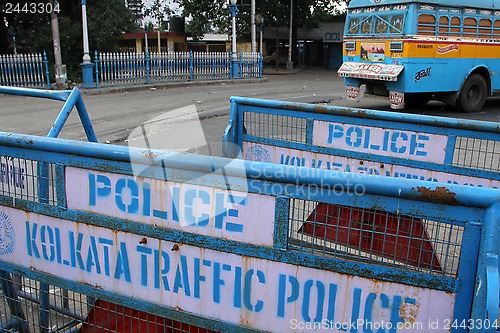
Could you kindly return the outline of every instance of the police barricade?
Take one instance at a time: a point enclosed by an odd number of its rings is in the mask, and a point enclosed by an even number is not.
[[[495,238],[498,229],[500,193],[492,189],[375,176],[257,162],[226,159],[6,133],[0,133],[0,157],[26,167],[5,175],[0,185],[0,254],[2,298],[0,324],[5,332],[174,332],[187,331],[250,332],[259,331],[282,332],[334,331],[349,332],[436,332],[496,330],[498,306],[498,245]],[[36,164],[54,172],[29,172]],[[399,253],[402,247],[391,246],[387,239],[406,248],[406,258]],[[393,227],[394,219],[406,228]]]
[[[117,332],[155,332],[170,325],[168,320],[176,320],[219,332],[271,331],[276,332],[326,330],[356,332],[424,332],[428,331],[447,332],[461,325],[482,325],[494,330],[498,308],[498,248],[495,238],[498,231],[500,192],[496,190],[353,174],[248,161],[234,165],[222,158],[179,154],[24,135],[0,133],[0,152],[3,157],[45,163],[56,170],[47,181],[56,198],[48,202],[39,196],[22,196],[23,188],[2,187],[0,212],[2,231],[0,254],[4,302],[2,324],[26,332],[35,330],[39,319],[26,305],[28,297],[21,298],[10,276],[15,273],[32,282],[21,289],[24,294],[38,295],[40,281],[53,286],[46,296],[51,302],[49,326],[39,331],[58,331],[101,332],[118,327]],[[309,226],[326,229],[325,224],[306,219],[319,203],[348,206],[351,216],[376,208],[378,218],[406,216],[399,222],[412,225],[424,224],[427,231],[394,236],[405,240],[408,249],[419,247],[421,258],[400,258],[390,246],[380,253],[346,245],[323,236],[308,236],[301,230]],[[362,242],[378,243],[388,230],[374,230],[369,217],[356,227],[343,231]],[[134,176],[130,160],[146,166],[141,176]],[[53,316],[52,307],[64,308],[65,299],[71,306]],[[118,311],[125,324],[114,323]],[[435,265],[426,264],[428,255],[436,259]],[[70,291],[65,298],[59,291],[63,289]]]
[[[242,158],[280,164],[395,177],[474,186],[498,188],[500,181],[500,125],[496,123],[378,111],[237,97],[231,97],[231,118],[224,134],[223,151],[225,156],[234,156],[241,151]]]
[[[223,154],[229,157],[240,156],[247,160],[274,163],[285,165],[351,172],[407,179],[482,187],[498,188],[500,180],[500,126],[496,123],[482,122],[358,109],[237,97],[232,97],[230,120],[223,137]],[[408,265],[428,268],[438,271],[443,269],[435,253],[435,249],[429,240],[429,227],[422,219],[409,223],[410,217],[403,215],[390,215],[380,216],[378,209],[358,211],[351,206],[319,203],[308,210],[305,220],[309,222],[300,228],[297,241],[299,248],[304,237],[312,239],[318,238],[371,254],[377,254],[384,259],[405,261]],[[420,235],[422,242],[417,244],[409,240],[411,236]],[[362,234],[371,229],[371,235],[364,240]]]
[[[297,166],[428,181],[484,187],[498,188],[500,181],[500,129],[497,123],[470,121],[365,110],[233,97],[231,115],[223,140],[225,156],[234,156],[241,151],[243,159]],[[395,251],[389,256],[407,260],[412,264],[425,265],[440,270],[439,260],[432,254],[432,246],[427,242],[422,243],[429,255],[423,258],[419,249],[396,235],[420,234],[426,240],[428,231],[423,223],[409,224],[406,217],[391,216],[386,219],[380,218],[376,210],[368,211],[352,215],[348,207],[337,205],[319,204],[310,213],[307,220],[324,223],[320,228],[315,224],[306,225],[300,230],[310,236],[321,236],[344,244],[349,247],[360,247],[366,251],[380,254],[390,246]],[[379,235],[376,243],[363,243],[346,231],[367,220],[371,221],[373,229],[383,229],[387,232]]]

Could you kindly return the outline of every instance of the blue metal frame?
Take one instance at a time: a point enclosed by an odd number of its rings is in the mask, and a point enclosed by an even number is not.
[[[481,237],[493,239],[500,216],[494,207],[500,202],[500,192],[492,189],[450,185],[445,186],[454,196],[453,202],[445,203],[435,202],[417,189],[424,187],[432,191],[443,185],[411,180],[399,180],[375,176],[363,177],[326,170],[305,169],[287,166],[245,161],[242,166],[226,169],[228,179],[241,177],[246,174],[250,192],[277,196],[275,227],[276,232],[274,248],[270,248],[172,230],[121,219],[69,209],[61,202],[62,206],[56,207],[42,203],[23,200],[12,201],[8,196],[0,196],[0,205],[73,221],[83,221],[89,224],[219,251],[289,263],[295,265],[324,269],[346,274],[353,274],[383,281],[403,282],[418,286],[457,293],[455,318],[468,319],[476,270],[473,265],[464,265],[457,279],[336,260],[303,253],[283,251],[286,223],[288,198],[299,198],[366,207],[382,206],[389,211],[409,214],[466,225],[472,221],[488,227],[483,229]],[[106,172],[110,170],[122,174],[132,175],[130,160],[156,168],[168,165],[168,180],[181,182],[186,179],[195,179],[199,173],[210,173],[229,164],[227,159],[195,155],[172,155],[162,151],[152,151],[154,159],[147,158],[141,149],[110,145],[97,145],[90,143],[7,133],[0,133],[0,155],[38,160],[48,163],[58,162],[66,167],[70,166]],[[21,273],[26,276],[129,306],[139,306],[153,313],[165,315],[184,321],[199,323],[202,327],[230,332],[253,331],[242,327],[181,313],[142,301],[135,300],[67,280],[62,277],[53,277],[23,267],[2,263],[7,271]],[[498,249],[487,242],[480,242],[475,231],[465,231],[471,245],[462,255],[463,262],[474,263],[478,251],[486,251],[492,256],[498,255]],[[367,193],[354,201],[347,191],[342,195],[332,195],[337,187],[352,188],[362,183]],[[499,266],[488,264],[485,273],[478,272],[478,281],[489,280],[497,271]],[[217,177],[193,182],[201,185],[222,188],[226,186]],[[304,193],[303,185],[322,185],[326,189],[318,193]],[[474,303],[474,311],[480,313],[475,318],[481,318],[483,304]],[[165,179],[163,173],[153,173],[152,178]],[[64,192],[64,181],[58,183],[59,191]],[[489,305],[494,294],[487,292]],[[270,181],[274,186],[266,186]],[[490,282],[490,290],[495,288]]]
[[[436,171],[452,174],[468,176],[499,181],[500,174],[494,170],[483,170],[453,165],[452,161],[457,137],[472,138],[500,142],[500,127],[497,123],[400,113],[330,106],[321,106],[302,103],[287,102],[240,97],[231,97],[231,104],[230,119],[223,136],[223,156],[234,157],[241,151],[243,142],[250,142],[305,151],[378,162]],[[312,135],[313,127],[311,122],[316,120],[362,126],[373,126],[390,129],[422,132],[443,135],[449,138],[444,163],[442,164],[378,155],[372,153],[317,146],[312,144]],[[244,118],[246,113],[278,115],[307,120],[306,131],[306,142],[301,143],[254,136],[246,133],[244,127]]]
[[[25,88],[17,88],[0,86],[0,93],[5,94],[15,95],[39,98],[43,98],[62,101],[65,102],[53,125],[50,129],[47,135],[49,137],[58,137],[65,123],[69,117],[75,105],[81,121],[82,125],[87,137],[88,141],[93,142],[97,142],[97,139],[81,94],[78,88],[74,88],[70,91],[53,91]]]
[[[454,319],[461,320],[490,318],[497,313],[499,300],[498,267],[499,246],[496,237],[500,223],[500,191],[493,189],[355,174],[258,162],[244,161],[235,164],[225,158],[196,155],[177,154],[153,149],[146,154],[143,149],[129,147],[56,139],[72,107],[76,105],[90,139],[95,137],[78,90],[55,93],[9,89],[13,93],[66,101],[48,138],[0,132],[0,156],[37,161],[40,174],[47,170],[49,164],[55,165],[56,202],[48,203],[47,178],[38,176],[40,192],[34,200],[15,197],[8,191],[0,195],[0,206],[94,226],[236,255],[363,277],[380,281],[400,283],[455,294]],[[113,174],[134,176],[132,162],[149,168],[147,178],[206,186],[218,189],[245,190],[255,194],[275,197],[274,236],[271,247],[193,233],[68,207],[67,202],[65,171],[68,167]],[[430,219],[439,223],[463,227],[462,250],[460,254],[460,267],[456,277],[438,275],[337,259],[298,251],[287,251],[290,209],[290,201],[296,199],[374,209],[381,207],[388,212]],[[358,116],[398,129],[397,122],[408,123],[402,128],[411,128],[410,123],[425,131],[432,130],[457,133],[481,130],[486,138],[498,135],[499,125],[458,122],[448,119],[415,118],[389,113],[385,116],[373,111],[357,111],[260,100],[232,98],[230,124],[225,134],[225,152],[231,153],[246,139],[261,139],[245,135],[243,123],[244,112],[270,112],[269,108],[274,107],[277,114],[295,115],[306,119],[308,129],[312,128],[312,119],[339,119],[354,118],[355,124],[362,123]],[[5,272],[22,275],[42,283],[42,294],[46,296],[46,285],[50,284],[98,298],[221,332],[255,332],[252,328],[184,312],[158,304],[134,298],[68,279],[63,274],[56,276],[14,263],[5,262],[0,255],[0,264]],[[358,185],[364,187],[363,195],[352,197]],[[42,311],[47,311],[49,304],[42,300]],[[42,317],[42,326],[46,325],[47,317]],[[449,197],[439,196],[444,190]],[[448,125],[455,125],[454,130],[447,129]],[[8,293],[7,285],[1,287]],[[306,143],[312,143],[309,135]],[[274,140],[262,140],[270,144]],[[454,332],[466,332],[457,328]]]
[[[483,170],[451,165],[457,137],[473,138],[500,143],[500,126],[496,123],[464,120],[369,110],[317,105],[239,97],[230,97],[231,107],[229,122],[223,137],[223,152],[225,156],[235,157],[241,154],[244,142],[296,149],[298,152],[303,151],[353,158],[365,161],[374,161],[448,173],[500,181],[500,174],[495,170]],[[494,203],[488,208],[486,217],[490,222],[480,222],[473,217],[465,225],[463,244],[478,244],[463,249],[459,274],[463,285],[463,293],[457,295],[457,304],[455,308],[455,319],[474,319],[480,321],[488,318],[492,321],[497,319],[499,302],[497,296],[499,288],[498,266],[498,242],[496,236],[500,226],[491,221],[498,219],[498,203]],[[443,164],[410,160],[332,148],[326,148],[313,145],[313,124],[315,120],[329,121],[337,123],[370,126],[444,135],[449,138]],[[247,134],[245,127],[245,116],[249,114],[271,115],[306,120],[304,129],[306,133],[304,143]],[[398,180],[387,178],[387,188],[398,188]],[[453,219],[460,218],[450,211],[443,214]],[[392,205],[390,202],[385,202],[380,206],[390,210]],[[477,293],[473,306],[469,297],[475,292]],[[384,184],[379,184],[381,192]],[[346,206],[354,203],[345,202]],[[458,328],[452,332],[460,332]],[[321,177],[328,177],[320,173]],[[483,239],[479,243],[478,238]]]
[[[53,125],[46,136],[52,138],[57,138],[70,115],[72,110],[76,106],[82,125],[89,142],[97,142],[97,138],[95,134],[86,108],[79,90],[76,88],[70,91],[61,91],[57,92],[24,88],[13,88],[0,86],[0,93],[23,96],[59,100],[65,102]],[[48,331],[50,316],[50,312],[49,283],[40,283],[40,300],[39,325],[43,333]],[[37,167],[39,180],[38,197],[40,203],[47,204],[49,199],[49,168],[47,163],[42,162],[38,162]],[[58,188],[58,203],[66,205],[63,186],[59,183]],[[5,277],[6,273],[2,271],[4,277],[2,289],[7,292],[11,289]],[[27,324],[23,320],[24,315],[21,308],[19,313],[21,322],[13,324],[23,327]],[[57,176],[64,180],[64,169],[57,166],[56,170]],[[12,298],[11,311],[17,302],[17,295]]]

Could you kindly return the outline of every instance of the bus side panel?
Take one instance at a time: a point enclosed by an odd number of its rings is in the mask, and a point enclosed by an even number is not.
[[[392,86],[394,90],[406,92],[440,92],[459,91],[462,85],[469,75],[475,68],[482,67],[487,68],[492,74],[491,81],[493,89],[500,89],[500,75],[495,75],[496,68],[500,68],[500,62],[498,52],[499,45],[495,44],[487,45],[483,43],[435,42],[423,42],[413,42],[405,44],[405,50],[402,62],[405,66],[405,70],[402,75],[400,84]],[[421,82],[425,84],[418,84]]]

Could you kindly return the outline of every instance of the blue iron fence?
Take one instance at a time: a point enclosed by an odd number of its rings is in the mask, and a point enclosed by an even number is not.
[[[50,88],[50,80],[47,57],[45,52],[42,53],[7,55],[0,55],[0,85],[7,86],[27,87],[46,88]]]
[[[260,53],[246,53],[240,52],[238,56],[239,72],[234,78],[231,72],[231,53],[221,52],[204,52],[138,53],[100,53],[95,51],[95,75],[97,88],[98,86],[112,85],[147,84],[169,81],[186,81],[227,79],[240,78],[257,78],[262,77],[262,57]]]

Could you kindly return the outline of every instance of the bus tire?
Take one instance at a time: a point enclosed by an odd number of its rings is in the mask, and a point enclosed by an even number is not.
[[[478,74],[473,74],[468,77],[463,86],[456,102],[456,107],[459,111],[468,113],[477,112],[481,110],[485,103],[487,95],[487,83],[485,79],[482,75]]]
[[[415,107],[422,107],[426,105],[430,100],[432,96],[432,94],[428,93],[406,93],[405,96],[405,104],[406,106]]]

